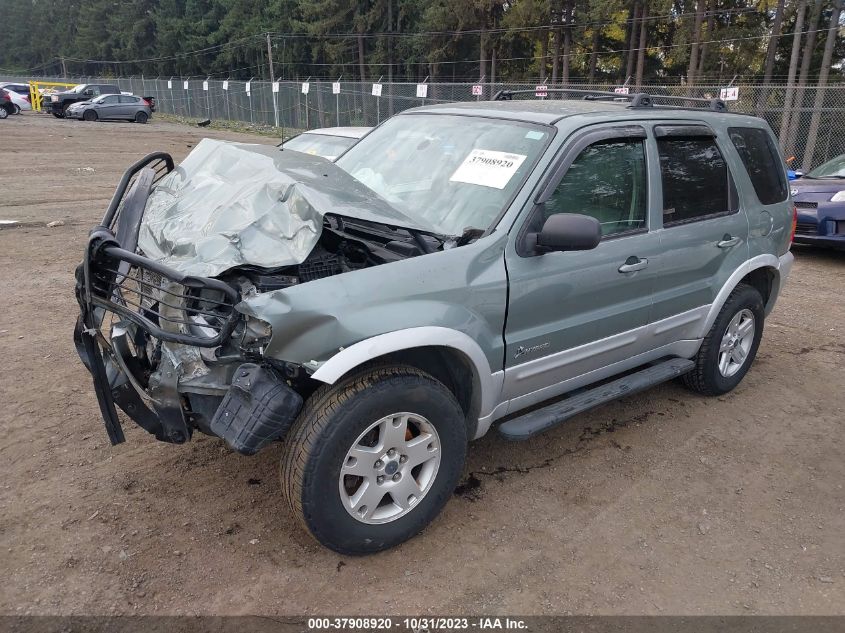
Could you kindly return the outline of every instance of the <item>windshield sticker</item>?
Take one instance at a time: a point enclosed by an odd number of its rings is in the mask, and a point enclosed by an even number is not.
[[[474,149],[452,175],[449,181],[471,184],[500,189],[505,187],[526,158],[526,155],[514,154],[490,150]]]
[[[526,133],[525,138],[532,140],[540,140],[544,138],[545,134],[546,133],[538,131],[530,130]]]

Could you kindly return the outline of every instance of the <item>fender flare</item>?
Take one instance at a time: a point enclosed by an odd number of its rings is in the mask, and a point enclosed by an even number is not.
[[[475,374],[480,391],[479,398],[480,405],[479,418],[490,414],[498,403],[504,376],[503,372],[492,372],[486,356],[478,343],[466,334],[457,330],[436,326],[425,326],[393,331],[366,339],[342,350],[320,365],[311,377],[316,380],[332,385],[353,369],[374,358],[393,352],[420,347],[444,347],[453,349],[463,354],[468,360]]]
[[[784,260],[772,254],[763,254],[754,257],[744,263],[734,271],[722,287],[712,304],[699,332],[699,338],[703,338],[710,330],[718,315],[731,293],[745,276],[754,270],[762,268],[770,268],[778,272],[770,299],[766,309],[768,313],[773,305],[779,291],[780,270]],[[791,253],[787,253],[790,257],[789,262],[791,264]]]

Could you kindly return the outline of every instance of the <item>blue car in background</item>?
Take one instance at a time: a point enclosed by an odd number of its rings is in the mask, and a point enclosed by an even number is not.
[[[841,249],[845,249],[845,153],[823,164],[790,183],[793,200],[797,210],[797,224],[794,242],[800,244],[809,244]]]

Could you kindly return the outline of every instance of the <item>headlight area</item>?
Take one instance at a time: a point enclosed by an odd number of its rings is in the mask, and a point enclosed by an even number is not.
[[[273,331],[267,322],[235,310],[246,289],[217,279],[189,276],[114,245],[111,233],[92,234],[84,264],[77,269],[77,297],[82,311],[74,334],[80,356],[93,377],[102,413],[113,444],[124,440],[115,405],[147,431],[163,442],[184,443],[197,431],[222,437],[233,449],[250,455],[285,435],[301,409],[303,401],[299,366],[264,359],[263,353]]]

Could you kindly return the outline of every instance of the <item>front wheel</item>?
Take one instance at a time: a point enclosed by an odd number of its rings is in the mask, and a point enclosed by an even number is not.
[[[690,389],[706,395],[719,395],[729,392],[739,384],[749,369],[756,355],[762,335],[765,315],[762,296],[754,287],[741,283],[731,293],[703,342],[694,360],[696,364],[694,369],[682,377],[683,381]]]
[[[97,113],[93,110],[86,110],[83,114],[83,120],[90,122],[97,121],[98,117]]]
[[[0,120],[5,119],[9,116],[9,112],[8,111],[4,106],[0,106]]]
[[[432,376],[411,367],[394,366],[374,369],[354,376],[337,385],[322,387],[314,393],[287,438],[281,464],[282,489],[289,505],[310,533],[324,545],[342,554],[366,554],[390,548],[416,535],[437,516],[457,485],[466,456],[467,436],[464,414],[451,392]]]

